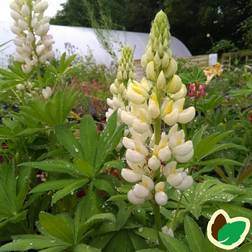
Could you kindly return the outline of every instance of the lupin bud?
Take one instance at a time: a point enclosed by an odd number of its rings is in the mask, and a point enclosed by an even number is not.
[[[156,193],[155,194],[155,200],[158,205],[163,206],[167,204],[168,198],[167,194],[164,192],[158,192]]]
[[[163,57],[162,60],[162,68],[165,69],[169,66],[170,60],[171,60],[168,53],[166,52],[165,52]]]
[[[124,169],[126,168],[122,169],[121,174],[121,175],[126,181],[131,183],[135,183],[141,180],[141,175],[136,173],[133,170],[129,169]]]
[[[155,69],[159,69],[159,68],[161,65],[161,60],[159,56],[159,54],[157,51],[154,58],[155,68]]]
[[[163,71],[161,71],[158,77],[157,82],[157,88],[161,90],[163,90],[165,87],[166,83],[166,79]]]
[[[155,171],[159,169],[161,165],[161,163],[159,159],[155,156],[152,156],[148,161],[148,167],[153,171]]]
[[[45,99],[47,99],[51,97],[53,92],[51,88],[49,87],[45,87],[47,88],[42,89],[42,94]]]
[[[167,79],[169,79],[173,77],[173,76],[177,71],[177,63],[172,57],[171,59],[168,66],[166,71],[164,73]]]
[[[180,90],[182,86],[183,82],[182,84],[181,78],[177,75],[174,75],[172,79],[167,83],[167,89],[168,93],[174,94]]]
[[[142,100],[146,99],[142,96],[137,94],[137,92],[134,92],[134,86],[137,90],[137,85],[133,86],[131,90],[127,93],[127,88],[129,82],[133,80],[134,74],[133,54],[133,50],[132,49],[128,47],[124,47],[121,51],[121,55],[122,55],[118,63],[117,77],[115,81],[111,84],[110,89],[110,91],[113,95],[113,100],[117,100],[120,101],[116,107],[112,104],[111,105],[110,100],[108,100],[110,108],[109,109],[113,108],[114,112],[117,108],[118,110],[118,118],[122,118],[120,119],[129,122],[130,119],[133,124],[133,118],[129,116],[127,112],[123,110],[125,110],[127,103],[127,95],[137,102],[142,102]],[[108,119],[111,114],[112,113],[107,113],[106,119]],[[119,112],[120,110],[120,114],[119,116]]]
[[[130,202],[135,205],[143,204],[145,200],[144,198],[139,198],[134,194],[133,190],[130,190],[128,193],[127,197],[128,196],[129,203]]]
[[[148,79],[154,81],[156,80],[156,76],[154,63],[155,62],[151,61],[147,64],[146,71],[146,75]]]
[[[147,49],[146,54],[145,54],[147,62],[149,62],[153,60],[154,56],[152,49],[152,48],[150,45]]]

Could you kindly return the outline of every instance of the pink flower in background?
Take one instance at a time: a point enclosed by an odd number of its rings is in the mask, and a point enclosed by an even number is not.
[[[204,84],[200,84],[198,88],[197,95],[199,97],[206,96],[206,86]]]
[[[189,83],[187,87],[188,91],[188,95],[189,97],[193,97],[196,96],[196,84],[194,83],[190,83],[190,85]]]
[[[207,95],[206,90],[206,85],[202,84],[199,84],[199,85],[195,83],[189,83],[187,86],[188,93],[186,94],[190,97],[195,97],[195,98],[199,97],[203,97]]]

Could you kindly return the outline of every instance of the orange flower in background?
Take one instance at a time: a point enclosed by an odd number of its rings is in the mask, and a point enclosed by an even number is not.
[[[216,76],[220,76],[222,74],[223,70],[223,66],[219,63],[216,64],[211,66],[209,66],[203,70],[205,75],[207,79],[206,84],[210,84],[208,83]]]

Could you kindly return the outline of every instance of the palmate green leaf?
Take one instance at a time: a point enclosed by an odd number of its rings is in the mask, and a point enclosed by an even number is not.
[[[195,132],[192,139],[194,147],[198,145],[202,139],[205,131],[206,131],[207,127],[208,126],[204,125],[202,127]]]
[[[240,166],[244,165],[242,163],[234,160],[221,158],[214,158],[216,159],[212,159],[204,161],[197,162],[198,165],[211,166],[209,165],[213,166],[212,169],[212,170],[218,166],[221,165],[227,165]]]
[[[16,204],[16,179],[14,167],[6,166],[1,166],[0,169],[0,216],[6,216],[7,218],[10,217],[14,216],[18,210]]]
[[[181,201],[181,206],[183,206],[186,210],[190,212],[197,218],[201,215],[202,208],[205,204],[209,204],[212,202],[229,202],[242,193],[242,190],[233,185],[226,184],[222,183],[215,179],[206,178],[206,180],[200,183],[194,183],[194,185],[183,193],[183,197]],[[175,201],[179,201],[179,194],[174,197]],[[170,194],[171,200],[174,196]]]
[[[110,197],[107,201],[117,202],[126,201],[128,199],[126,193],[125,195],[119,194],[115,195],[114,195]]]
[[[53,215],[45,212],[41,212],[39,215],[39,222],[42,229],[44,233],[44,231],[51,236],[69,244],[73,244],[74,242],[74,228],[72,219],[67,215],[60,214],[56,215]]]
[[[52,204],[54,204],[61,199],[70,194],[73,194],[75,191],[83,186],[88,183],[89,180],[87,179],[76,179],[76,180],[71,183],[70,183],[62,189],[57,191],[57,192],[52,195]]]
[[[18,223],[25,220],[27,216],[27,210],[23,210],[25,211],[22,211],[15,215],[12,216],[14,217],[10,217],[5,215],[0,215],[0,229],[4,227],[8,224],[13,223]]]
[[[116,193],[116,192],[113,186],[110,181],[103,179],[95,179],[93,182],[95,187],[98,189],[106,192],[110,195],[112,195]]]
[[[143,249],[145,249],[149,247],[145,240],[141,237],[135,234],[133,230],[134,229],[123,229],[113,232],[105,233],[104,235],[100,236],[99,235],[92,240],[91,244],[101,249],[106,252],[114,251],[118,251],[133,252]]]
[[[22,221],[26,218],[27,211],[24,205],[28,191],[29,187],[29,182],[30,172],[29,168],[25,168],[17,172],[15,170],[13,166],[3,165],[0,168],[0,225],[0,229],[10,223],[18,223]]]
[[[99,208],[98,200],[96,194],[93,190],[89,189],[89,190],[86,196],[82,199],[78,205],[77,209],[75,212],[75,217],[74,219],[75,223],[75,227],[78,227],[79,223],[83,223],[93,216],[93,215],[101,213],[100,209]]]
[[[136,252],[137,249],[137,251],[141,249],[145,249],[149,247],[149,246],[145,240],[146,239],[144,239],[141,237],[132,232],[129,232],[129,237],[132,244]]]
[[[66,244],[59,242],[52,238],[38,235],[22,235],[24,236],[20,236],[17,238],[14,237],[14,238],[13,242],[9,243],[6,244],[1,247],[0,246],[0,251],[2,252],[7,251],[5,252],[14,251],[27,251],[31,249],[38,250],[44,249],[57,246],[66,246]]]
[[[186,245],[181,241],[169,236],[162,233],[159,234],[162,242],[166,248],[168,252],[189,252],[189,251]]]
[[[63,145],[66,150],[68,151],[71,156],[77,159],[84,159],[84,157],[81,145],[80,144],[75,138],[70,130],[65,126],[58,126],[56,129],[56,136],[59,143]]]
[[[136,231],[134,232],[138,235],[142,237],[150,242],[154,244],[157,244],[158,240],[158,238],[157,231],[155,229],[146,227],[142,227],[140,228]]]
[[[227,245],[231,245],[238,241],[245,230],[246,226],[246,223],[242,221],[235,221],[237,222],[229,223],[225,224],[218,232],[218,241],[222,244]]]
[[[120,169],[126,168],[127,165],[126,164],[124,160],[114,160],[112,161],[107,162],[104,164],[104,168],[112,168],[122,170]]]
[[[90,246],[85,244],[81,244],[79,245],[74,248],[74,252],[101,252],[101,250]]]
[[[129,232],[126,230],[121,230],[121,231],[114,233],[114,235],[112,239],[111,239],[103,250],[105,252],[117,251],[124,252],[131,252],[135,251],[135,249],[129,237]],[[131,230],[130,232],[132,232]]]
[[[99,214],[96,214],[91,217],[84,223],[80,224],[78,232],[79,236],[81,236],[83,235],[90,229],[94,226],[101,223],[106,222],[110,222],[115,223],[116,220],[114,215],[110,213],[103,213]]]
[[[0,127],[0,139],[9,139],[14,137],[14,133],[10,128],[6,127]]]
[[[76,55],[72,55],[68,57],[67,57],[66,53],[63,53],[59,61],[59,65],[56,68],[58,73],[62,74],[69,68],[71,64],[74,60],[76,57]]]
[[[0,93],[1,95],[1,92],[5,92],[10,89],[15,88],[16,88],[16,85],[20,83],[20,80],[11,80],[13,79],[7,80],[1,80],[0,78],[0,91],[1,89]]]
[[[95,166],[96,170],[100,169],[102,165],[106,162],[106,159],[111,152],[113,151],[120,141],[123,135],[124,130],[124,126],[122,125],[118,127],[117,124],[117,112],[114,112],[108,121],[106,127],[100,135],[98,143],[98,147],[96,157]]]
[[[97,146],[98,138],[96,126],[95,122],[91,116],[90,115],[86,115],[81,121],[80,126],[80,143],[82,147],[84,160],[85,160],[91,164],[93,167],[95,164],[95,160],[97,149],[99,152],[99,146]]]
[[[56,191],[65,187],[72,183],[76,182],[76,179],[63,179],[61,180],[47,181],[38,185],[31,190],[30,193],[41,193],[49,191]]]
[[[77,102],[79,97],[79,93],[77,91],[70,89],[65,89],[65,90],[57,92],[53,97],[48,100],[45,107],[47,118],[48,123],[50,123],[49,125],[53,126],[60,125],[64,123],[71,110]]]
[[[19,174],[17,182],[17,194],[16,205],[18,209],[22,209],[23,204],[24,205],[26,198],[27,195],[29,191],[30,187],[30,182],[31,168],[29,167],[23,167],[23,168],[19,170]]]
[[[194,143],[194,157],[196,161],[199,161],[211,154],[215,153],[219,149],[221,150],[222,148],[227,149],[229,145],[221,145],[221,147],[218,146],[219,142],[226,138],[228,136],[233,132],[231,131],[225,131],[227,132],[219,133],[219,132],[205,137],[199,142],[198,143]],[[231,145],[232,149],[234,146],[235,145]]]
[[[45,128],[28,128],[23,130],[17,134],[15,135],[18,137],[24,136],[28,136],[32,135],[42,132],[46,131],[45,130]]]
[[[82,176],[88,177],[89,178],[93,178],[95,174],[95,171],[93,166],[88,162],[84,160],[80,159],[75,159],[74,162],[76,168]]]
[[[30,162],[26,162],[19,165],[19,166],[23,166],[28,167],[39,169],[44,171],[58,173],[69,174],[69,175],[78,177],[81,174],[75,168],[73,164],[67,161],[61,160],[44,160],[46,161]]]
[[[204,236],[201,230],[197,224],[191,217],[187,216],[186,216],[184,224],[185,232],[187,243],[188,243],[191,250],[191,251],[196,252],[202,252],[202,250],[204,247]]]
[[[55,126],[63,124],[66,120],[71,110],[74,106],[78,100],[79,95],[76,91],[69,89],[65,89],[67,90],[59,91],[56,93],[46,101],[39,97],[32,99],[32,101],[25,105],[21,106],[20,111],[16,117],[17,119],[25,125],[27,125],[31,128],[41,128],[41,125],[55,127]]]

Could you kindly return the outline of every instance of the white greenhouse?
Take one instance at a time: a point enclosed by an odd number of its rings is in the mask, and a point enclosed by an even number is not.
[[[107,52],[102,46],[97,38],[96,34],[94,30],[90,28],[73,27],[59,26],[52,25],[50,29],[50,34],[53,35],[55,41],[54,50],[61,52],[66,51],[65,45],[67,43],[76,48],[78,52],[82,55],[87,55],[91,51],[97,63],[109,65],[112,60],[111,56]],[[129,32],[123,31],[110,31],[106,34],[109,36],[113,48],[116,55],[118,55],[122,45],[126,45],[134,48],[134,56],[135,60],[140,59],[142,55],[147,44],[148,38],[148,34],[144,33]],[[191,54],[187,47],[178,39],[172,36],[171,46],[173,53],[174,57],[190,57]],[[0,44],[13,39],[15,37],[10,30],[11,23],[6,22],[0,22]],[[9,55],[14,55],[15,51],[14,46],[11,41],[1,53],[0,51],[0,65],[3,66],[7,65]]]

